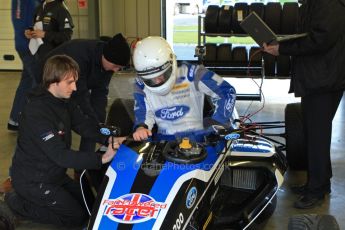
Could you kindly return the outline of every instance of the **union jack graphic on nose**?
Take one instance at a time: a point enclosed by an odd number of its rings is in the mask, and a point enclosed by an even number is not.
[[[131,199],[129,199],[128,200],[130,200],[130,203],[129,205],[125,205],[126,208],[128,208],[128,212],[124,215],[123,220],[126,221],[130,221],[134,219],[139,219],[142,217],[138,215],[141,210],[143,206],[146,207],[150,207],[150,204],[154,201],[150,200],[145,200],[148,198],[141,195],[143,194],[134,194]],[[124,201],[127,200],[125,198]]]
[[[153,218],[157,218],[160,210],[166,208],[166,204],[161,203],[156,201],[151,197],[145,194],[137,193],[132,194],[127,194],[117,198],[113,200],[105,200],[102,205],[106,205],[106,207],[104,215],[108,216],[111,219],[116,222],[132,224],[146,221]]]

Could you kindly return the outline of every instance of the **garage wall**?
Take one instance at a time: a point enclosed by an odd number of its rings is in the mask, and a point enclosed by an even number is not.
[[[85,7],[79,7],[78,2],[78,0],[65,0],[66,3],[72,16],[75,27],[74,30],[73,38],[97,38],[99,33],[98,28],[98,22],[99,24],[98,15],[98,0],[92,0],[84,1],[87,3]]]
[[[16,69],[20,68],[21,70],[21,63],[19,58],[14,48],[14,34],[12,24],[10,11],[11,7],[11,1],[9,0],[2,0],[0,6],[0,16],[1,20],[0,33],[0,69]],[[5,61],[3,56],[7,54],[10,55],[14,55],[15,58],[14,61]]]
[[[146,37],[150,35],[161,35],[161,0],[100,0],[99,3],[100,27],[100,35],[112,36],[117,33],[123,33],[123,35],[130,39]]]

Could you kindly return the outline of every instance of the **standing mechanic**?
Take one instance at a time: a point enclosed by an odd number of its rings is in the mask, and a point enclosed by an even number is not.
[[[264,45],[264,51],[274,55],[291,55],[293,58],[293,66],[290,92],[294,92],[296,97],[301,97],[302,120],[307,149],[308,164],[307,179],[306,184],[292,188],[293,192],[303,195],[294,203],[294,207],[302,209],[314,207],[322,202],[326,194],[331,192],[331,185],[332,169],[330,156],[330,152],[332,128],[332,121],[336,112],[345,88],[345,6],[345,0],[304,0],[300,11],[299,32],[303,33],[307,32],[309,36],[302,38],[280,43],[276,45]]]
[[[37,8],[33,19],[34,25],[32,29],[27,29],[25,32],[26,37],[29,39],[34,38],[43,39],[43,44],[39,46],[37,53],[39,59],[46,55],[50,51],[56,47],[67,41],[71,40],[73,32],[73,23],[72,18],[63,0],[44,0]]]
[[[98,40],[79,39],[75,39],[65,43],[52,51],[41,60],[41,65],[48,58],[55,55],[62,54],[68,55],[78,63],[80,70],[80,75],[77,84],[77,91],[73,93],[72,98],[75,98],[84,113],[96,119],[101,123],[105,122],[106,114],[107,98],[109,90],[108,87],[113,73],[118,71],[129,64],[130,56],[130,48],[125,38],[120,34],[116,34],[113,38],[106,42]],[[79,151],[95,151],[95,141],[82,136]],[[40,82],[41,78],[36,80]],[[79,176],[77,172],[76,179]],[[36,76],[41,76],[41,73]]]
[[[11,14],[12,22],[14,29],[14,34],[15,48],[22,62],[23,68],[20,81],[16,91],[7,127],[8,130],[14,131],[18,131],[18,118],[22,108],[23,108],[25,101],[25,96],[28,90],[32,89],[35,80],[34,73],[32,67],[35,61],[29,50],[29,40],[25,36],[25,30],[32,26],[32,21],[35,10],[39,4],[41,0],[22,1],[12,0]]]
[[[192,65],[185,63],[178,67],[175,56],[169,44],[162,37],[148,37],[137,43],[133,56],[133,61],[137,74],[134,97],[135,99],[135,131],[132,137],[136,140],[143,140],[152,135],[151,131],[154,124],[157,124],[159,134],[170,135],[185,132],[204,129],[204,121],[203,114],[204,99],[205,95],[211,96],[215,109],[211,119],[206,123],[229,125],[233,111],[235,102],[235,89],[228,83],[219,76],[200,65]]]
[[[24,1],[12,0],[11,11],[11,17],[14,29],[14,34],[15,48],[22,62],[23,68],[20,81],[16,91],[11,110],[10,115],[7,126],[7,129],[11,131],[18,131],[19,124],[18,123],[20,114],[25,103],[26,99],[26,95],[30,89],[32,89],[35,83],[34,69],[33,67],[35,64],[35,60],[34,56],[30,53],[28,45],[30,40],[25,37],[25,30],[31,26],[32,24],[33,15],[37,6],[40,4],[40,0]],[[0,184],[0,193],[8,192],[11,188],[11,179],[9,176],[5,181]]]
[[[77,151],[71,150],[71,135],[72,130],[83,136],[91,138],[103,143],[107,140],[99,134],[97,121],[91,117],[84,115],[80,108],[70,97],[76,89],[76,83],[78,79],[78,65],[74,60],[65,55],[57,55],[48,59],[44,68],[43,79],[43,85],[31,92],[28,97],[28,102],[25,106],[21,117],[16,150],[12,162],[12,181],[15,192],[5,193],[5,201],[14,212],[33,221],[52,224],[66,227],[83,225],[88,217],[84,204],[79,184],[70,178],[66,173],[67,168],[90,169],[98,169],[113,158],[115,152],[110,143],[105,154],[101,155],[92,151]],[[119,147],[116,140],[115,148]]]

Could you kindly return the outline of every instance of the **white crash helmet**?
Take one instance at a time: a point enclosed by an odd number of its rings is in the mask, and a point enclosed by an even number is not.
[[[174,54],[172,49],[168,43],[164,38],[156,36],[150,36],[136,43],[136,47],[133,54],[133,61],[134,67],[137,72],[137,76],[141,79],[149,90],[159,95],[165,95],[170,92],[174,85],[176,81],[176,71],[177,67],[176,58]]]

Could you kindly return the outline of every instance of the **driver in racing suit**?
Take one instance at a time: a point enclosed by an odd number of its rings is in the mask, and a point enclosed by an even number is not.
[[[229,126],[234,108],[236,93],[234,87],[213,72],[200,65],[194,65],[186,63],[177,66],[176,58],[170,46],[167,41],[160,37],[147,37],[137,43],[133,56],[133,63],[137,73],[134,96],[135,102],[134,110],[135,114],[135,124],[133,138],[138,141],[146,139],[153,134],[151,131],[155,123],[158,127],[158,134],[169,135],[204,129],[204,126],[208,126],[212,124],[217,124]],[[203,116],[204,98],[206,94],[211,97],[214,110],[212,117],[205,122]]]

